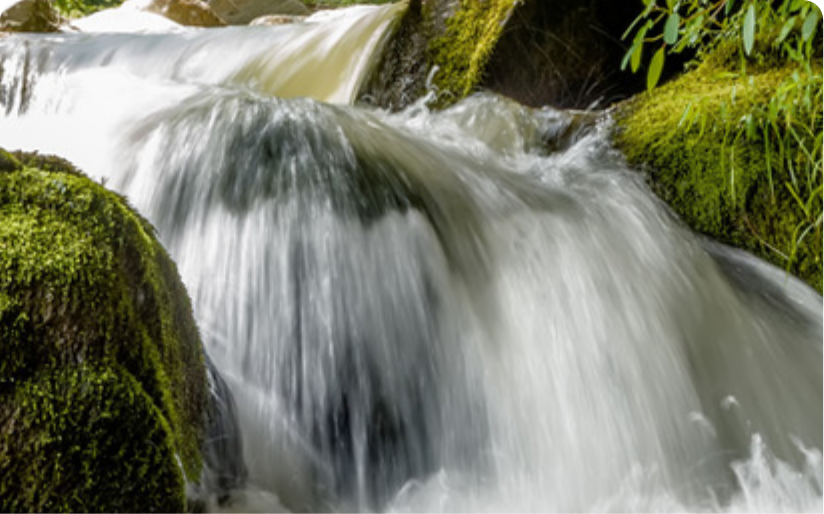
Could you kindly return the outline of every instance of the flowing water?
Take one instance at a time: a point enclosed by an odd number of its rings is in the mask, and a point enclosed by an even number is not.
[[[607,145],[608,122],[578,124],[592,114],[526,109],[494,95],[477,95],[442,113],[430,112],[421,104],[397,115],[351,106],[373,54],[399,8],[355,8],[286,27],[181,30],[158,34],[78,34],[0,38],[0,145],[61,154],[126,197],[157,226],[187,285],[206,347],[219,374],[214,387],[231,391],[241,438],[219,451],[212,463],[236,489],[209,504],[223,510],[551,511],[820,511],[822,507],[822,299],[817,293],[754,257],[700,238],[681,225]]]

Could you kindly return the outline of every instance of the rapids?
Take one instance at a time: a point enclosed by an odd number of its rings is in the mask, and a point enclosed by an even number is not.
[[[219,374],[214,387],[231,390],[241,444],[226,446],[215,469],[249,471],[235,481],[244,485],[221,498],[201,489],[215,510],[558,511],[822,511],[822,298],[804,284],[745,253],[708,241],[685,228],[608,145],[609,120],[575,125],[586,114],[527,109],[495,95],[478,94],[443,112],[430,112],[423,102],[394,114],[352,105],[374,54],[400,7],[356,7],[293,25],[145,33],[18,35],[0,38],[0,145],[60,154],[125,196],[153,222],[187,284],[206,349]],[[235,436],[230,418],[223,429]]]

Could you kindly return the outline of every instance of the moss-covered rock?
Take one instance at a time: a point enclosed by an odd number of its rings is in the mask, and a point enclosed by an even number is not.
[[[736,47],[721,46],[698,67],[669,83],[620,106],[616,111],[617,128],[615,142],[631,163],[646,170],[653,189],[693,229],[725,243],[747,250],[795,274],[820,292],[822,288],[821,175],[821,129],[822,69],[820,61],[803,66],[783,60],[766,46],[749,64],[745,75],[741,69],[741,56]],[[773,102],[782,95],[791,95],[786,102]],[[793,112],[781,112],[781,105],[792,106]]]
[[[411,0],[407,14],[401,19],[390,43],[387,47],[373,77],[367,80],[361,96],[380,106],[393,109],[402,109],[424,95],[430,85],[438,92],[434,105],[442,108],[470,94],[482,79],[485,67],[510,15],[523,0]]]
[[[186,509],[185,483],[198,481],[201,473],[201,450],[208,392],[203,353],[187,296],[174,265],[155,238],[152,227],[128,207],[124,199],[87,178],[62,159],[29,154],[0,152],[0,511],[178,511]]]
[[[399,110],[408,106],[426,94],[426,82],[431,66],[429,54],[429,42],[444,33],[446,20],[452,15],[457,4],[457,0],[410,0],[407,11],[389,31],[378,62],[369,77],[365,81],[358,95],[361,101],[392,110]]]
[[[87,16],[99,11],[120,6],[124,0],[48,0],[53,2],[60,14],[69,19]]]
[[[486,89],[506,95],[526,105],[584,108],[599,100],[607,102],[623,98],[643,88],[639,78],[620,72],[620,65],[625,49],[620,37],[634,17],[637,5],[630,0],[412,0],[407,14],[401,21],[372,80],[368,81],[362,95],[381,107],[397,109],[405,107],[425,94],[428,86],[433,86],[438,95],[434,103],[435,107],[445,107],[480,89]]]
[[[481,81],[487,63],[509,19],[521,0],[460,0],[458,10],[447,20],[445,33],[431,42],[429,49],[431,63],[439,68],[433,78],[433,84],[442,94],[439,101],[446,104],[469,95]]]
[[[0,32],[58,32],[63,21],[54,5],[50,0],[17,0],[5,5],[0,12]]]

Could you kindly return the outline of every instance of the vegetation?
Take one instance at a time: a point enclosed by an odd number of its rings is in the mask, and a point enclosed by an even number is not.
[[[771,33],[763,36],[788,59],[801,63],[809,62],[813,55],[815,35],[821,36],[818,30],[821,14],[815,5],[805,0],[784,0],[780,3],[761,0],[748,0],[743,3],[732,0],[688,0],[681,2],[669,0],[659,5],[659,0],[644,0],[645,8],[628,30],[624,37],[637,27],[632,45],[625,57],[623,67],[630,63],[634,72],[640,67],[644,48],[650,46],[657,48],[649,66],[647,79],[648,89],[654,88],[660,77],[667,54],[676,54],[692,49],[698,49],[700,57],[707,55],[718,46],[733,43],[740,46],[740,69],[745,72],[748,62],[747,58],[753,58],[757,30]]]
[[[458,8],[454,15],[448,19],[444,34],[431,42],[428,56],[430,63],[439,68],[433,77],[433,84],[438,92],[437,106],[444,107],[468,95],[482,81],[484,69],[514,8],[519,4],[521,0],[460,0]]]
[[[154,238],[152,227],[127,206],[125,200],[85,177],[68,163],[56,158],[0,151],[0,511],[179,511],[185,508],[185,482],[199,480],[207,389],[202,350],[187,297],[173,264]]]
[[[54,0],[54,4],[61,15],[67,18],[78,18],[87,16],[101,10],[116,7],[123,3],[124,0]]]
[[[635,40],[624,61],[638,71],[645,46],[657,47],[647,71],[649,92],[619,109],[617,142],[632,163],[649,165],[654,188],[691,227],[726,243],[745,248],[799,276],[821,292],[822,286],[822,79],[820,13],[811,3],[798,0],[744,2],[692,0],[678,4],[650,1],[636,26]],[[697,51],[689,72],[663,87],[656,87],[665,55],[690,49]]]

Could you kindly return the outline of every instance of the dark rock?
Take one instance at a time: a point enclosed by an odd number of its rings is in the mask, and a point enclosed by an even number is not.
[[[628,46],[621,38],[626,29],[640,12],[640,2],[616,0],[529,0],[513,11],[487,64],[479,86],[510,97],[526,105],[536,107],[546,105],[563,108],[586,108],[595,103],[604,106],[643,90],[645,86],[645,73],[633,74],[628,71],[621,72],[621,62]]]
[[[397,28],[378,65],[360,93],[363,100],[385,108],[402,109],[432,90],[437,94],[433,106],[445,107],[480,89],[492,90],[530,106],[549,105],[568,108],[586,108],[596,102],[606,105],[642,90],[644,86],[643,74],[635,75],[619,70],[627,45],[620,38],[639,12],[638,2],[599,0],[494,0],[459,3],[455,0],[425,0],[413,3]]]

